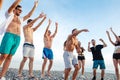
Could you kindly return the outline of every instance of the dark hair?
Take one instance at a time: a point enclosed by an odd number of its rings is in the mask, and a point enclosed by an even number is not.
[[[28,19],[27,22],[27,24],[32,21],[34,21],[32,19]]]
[[[72,31],[72,33],[76,30],[78,29],[76,28],[75,27]]]
[[[91,41],[95,41],[93,38]]]
[[[22,6],[21,5],[17,5],[15,9],[22,8]]]
[[[119,37],[120,39],[120,36],[118,36]]]

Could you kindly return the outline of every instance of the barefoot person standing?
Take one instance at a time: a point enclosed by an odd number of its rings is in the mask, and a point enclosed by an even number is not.
[[[23,47],[23,58],[20,64],[18,75],[18,77],[22,77],[22,72],[24,65],[27,60],[28,57],[29,59],[29,78],[32,79],[30,78],[35,78],[33,74],[33,65],[34,57],[35,53],[34,52],[35,48],[33,42],[33,34],[40,26],[44,21],[46,18],[46,17],[42,12],[38,17],[34,19],[35,20],[29,19],[27,22],[27,26],[26,24],[23,28],[25,40]],[[44,17],[42,21],[35,27],[33,27],[34,23],[39,19],[41,18]]]
[[[51,31],[49,30],[48,30],[51,24],[51,20],[49,20],[49,23],[46,30],[44,34],[44,43],[43,54],[42,58],[44,59],[42,66],[42,72],[41,77],[44,78],[44,72],[46,65],[47,61],[49,60],[48,70],[47,71],[47,75],[51,77],[50,71],[53,63],[53,55],[52,48],[51,50],[53,40],[56,35],[58,28],[58,23],[57,22],[55,23],[56,27],[56,29],[54,33],[54,34],[51,35]]]
[[[83,53],[84,53],[85,50],[82,46],[81,48],[81,43],[82,42],[78,41],[78,45],[76,49],[77,49],[78,57],[78,62],[79,68],[82,68],[81,72],[82,70],[82,74],[81,77],[85,79],[84,72],[85,61],[85,57]]]
[[[0,56],[0,65],[3,63],[3,65],[2,69],[0,73],[0,79],[3,78],[1,79],[5,78],[3,77],[5,74],[9,66],[12,59],[12,57],[15,53],[19,45],[20,41],[20,36],[21,30],[20,32],[22,22],[29,18],[32,14],[34,10],[37,6],[37,3],[39,2],[35,2],[35,4],[31,11],[25,16],[22,18],[19,17],[22,11],[22,7],[19,5],[18,4],[22,1],[20,0],[15,0],[15,1],[10,7],[6,13],[5,16],[6,16],[6,20],[4,26],[0,26],[0,34],[3,35],[1,34],[5,33],[1,43],[0,50],[1,55]],[[4,61],[4,64],[3,62]]]
[[[67,39],[65,44],[65,48],[63,56],[64,61],[65,65],[65,69],[64,73],[65,75],[64,76],[64,80],[68,80],[68,79],[72,66],[73,65],[75,69],[72,77],[72,80],[76,80],[77,74],[78,74],[79,68],[76,57],[73,55],[74,48],[77,47],[78,43],[78,41],[76,37],[79,33],[84,32],[88,32],[88,30],[87,29],[77,30],[76,28],[72,30],[72,34],[69,35]]]
[[[112,29],[113,28],[110,28],[111,32],[112,32],[116,39],[116,40],[117,41],[113,42],[110,36],[110,34],[107,30],[106,32],[110,42],[115,46],[115,49],[113,55],[113,62],[115,70],[115,72],[117,79],[115,80],[120,80],[119,70],[120,60],[120,36],[117,36]]]

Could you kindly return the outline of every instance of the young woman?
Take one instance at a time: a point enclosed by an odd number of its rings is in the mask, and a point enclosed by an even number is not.
[[[85,78],[84,73],[85,60],[85,57],[83,53],[85,50],[82,46],[81,48],[81,44],[79,40],[78,45],[77,51],[78,55],[78,62],[79,68],[82,68],[82,73],[81,77],[84,78]]]
[[[110,35],[108,31],[106,31],[108,37],[110,42],[115,46],[115,49],[113,55],[113,62],[115,70],[115,72],[117,79],[115,80],[120,80],[119,72],[119,68],[118,63],[120,66],[120,36],[118,36],[113,32],[112,28],[110,28],[111,32],[112,32],[116,39],[116,41],[114,42],[112,41]]]

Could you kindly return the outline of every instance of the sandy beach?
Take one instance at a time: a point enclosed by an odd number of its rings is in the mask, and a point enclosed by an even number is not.
[[[30,79],[28,76],[28,70],[23,70],[22,75],[24,76],[22,77],[17,77],[18,71],[18,69],[14,69],[10,68],[7,72],[5,76],[6,80],[37,80],[34,78]],[[45,75],[45,78],[41,78],[40,74],[41,76],[41,71],[37,70],[34,70],[34,75],[37,79],[38,80],[64,80],[63,77],[63,71],[51,71],[52,77],[47,77],[49,76]],[[82,78],[80,73],[78,74],[77,79],[78,80],[91,80],[92,78],[92,73],[90,72],[85,72],[85,79]],[[111,73],[106,73],[105,75],[105,79],[103,80],[116,80],[115,77],[115,75]],[[100,80],[100,73],[97,73],[97,80]],[[69,80],[71,80],[72,76],[72,71],[69,78]]]

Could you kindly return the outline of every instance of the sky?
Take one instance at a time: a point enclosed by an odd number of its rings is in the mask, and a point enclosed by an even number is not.
[[[88,42],[92,40],[93,38],[95,39],[97,44],[103,44],[98,40],[101,38],[106,42],[107,46],[106,48],[102,49],[102,51],[106,66],[106,70],[112,72],[114,72],[114,68],[112,60],[112,56],[114,51],[114,46],[110,43],[106,34],[106,30],[110,31],[111,30],[108,28],[112,27],[116,34],[119,35],[120,33],[120,21],[120,4],[119,6],[120,0],[39,0],[39,4],[34,13],[31,17],[33,19],[37,17],[41,12],[43,12],[47,15],[47,19],[45,21],[35,33],[34,31],[34,43],[35,47],[34,66],[34,70],[41,70],[42,62],[43,62],[42,57],[42,51],[44,46],[43,41],[43,36],[46,28],[48,24],[48,20],[51,19],[52,21],[50,28],[50,29],[53,33],[55,29],[55,22],[58,22],[58,32],[56,36],[53,41],[52,48],[52,49],[54,53],[54,63],[52,69],[53,70],[64,70],[63,52],[63,44],[64,42],[67,38],[69,34],[71,34],[72,29],[77,28],[78,30],[83,29],[87,29],[90,31],[85,33],[86,32],[81,33],[77,36],[78,40],[82,43],[82,46],[87,50],[84,52],[86,59],[86,61],[85,68],[87,72],[88,70],[92,71],[92,66],[93,62],[92,59],[92,55],[91,53],[87,51]],[[19,68],[20,63],[23,57],[22,54],[22,46],[24,42],[24,38],[22,34],[21,37],[21,43],[16,53],[13,57],[12,61],[10,65],[11,68]],[[32,8],[34,4],[34,0],[22,0],[20,4],[22,7],[23,11],[21,15],[21,16],[25,16]],[[2,23],[5,19],[4,14],[10,6],[15,0],[4,0],[2,8],[0,11],[0,23]],[[30,61],[27,61],[25,65],[24,69],[28,69],[28,62]],[[115,39],[112,33],[110,32],[113,42]],[[39,19],[35,24],[34,26],[37,25],[38,21],[39,23],[41,21]],[[74,53],[77,57],[77,54],[75,50]],[[24,25],[26,24],[26,20],[23,24]],[[2,35],[0,38],[1,39],[2,39]]]

